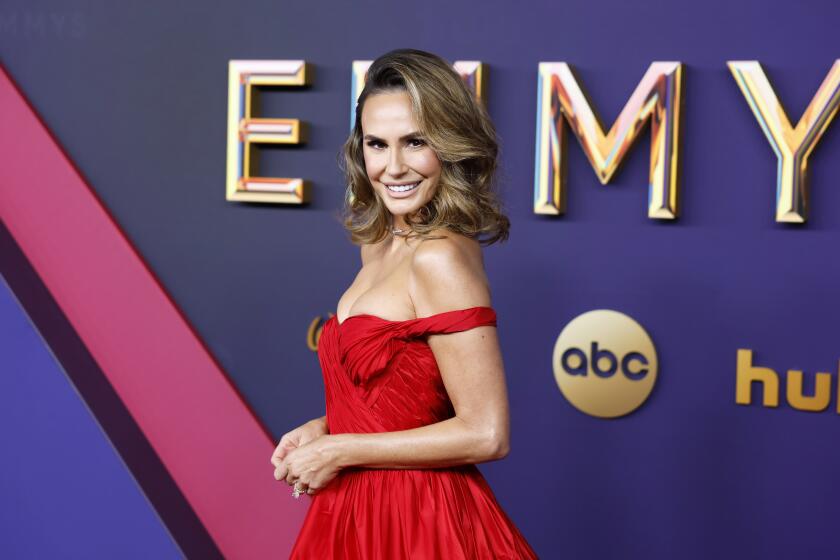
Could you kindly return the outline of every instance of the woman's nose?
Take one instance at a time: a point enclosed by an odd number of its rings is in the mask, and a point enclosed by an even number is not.
[[[390,152],[388,163],[386,170],[389,175],[396,176],[404,173],[405,167],[401,152],[399,149],[392,149]]]

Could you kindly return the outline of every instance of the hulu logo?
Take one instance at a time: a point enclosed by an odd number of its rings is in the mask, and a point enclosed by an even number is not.
[[[762,388],[762,404],[766,407],[778,407],[780,395],[780,382],[779,375],[771,368],[753,365],[752,350],[746,349],[738,349],[737,354],[736,404],[751,405],[751,388],[753,383],[760,383]],[[794,409],[817,412],[826,410],[830,404],[832,389],[832,377],[830,373],[821,372],[815,373],[815,388],[812,395],[803,395],[803,372],[799,370],[788,370],[786,377],[786,389],[785,394],[788,404]],[[840,414],[840,382],[838,382],[837,414]]]

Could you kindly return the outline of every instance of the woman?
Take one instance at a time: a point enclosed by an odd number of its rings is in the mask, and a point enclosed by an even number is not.
[[[498,148],[494,127],[483,109],[455,71],[440,57],[421,51],[406,49],[389,52],[373,62],[358,102],[354,129],[343,150],[348,188],[346,226],[354,243],[361,245],[362,269],[338,302],[337,313],[324,324],[319,342],[319,357],[325,381],[327,414],[283,435],[272,457],[276,478],[294,486],[293,495],[309,493],[314,498],[290,557],[304,559],[354,558],[375,559],[537,558],[533,551],[499,505],[475,463],[503,459],[509,451],[509,413],[503,366],[480,245],[506,239],[509,225],[492,190]]]

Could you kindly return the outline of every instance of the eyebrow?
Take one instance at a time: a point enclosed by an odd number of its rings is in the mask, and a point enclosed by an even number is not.
[[[415,137],[422,136],[418,130],[413,132],[409,133],[400,137],[399,140],[403,140]],[[371,140],[375,140],[383,142],[383,140],[373,135],[367,134],[362,139],[366,141]]]

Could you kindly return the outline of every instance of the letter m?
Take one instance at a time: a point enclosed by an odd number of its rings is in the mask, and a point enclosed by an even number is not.
[[[678,214],[678,173],[682,64],[678,62],[653,62],[643,77],[608,133],[604,133],[601,122],[575,77],[569,64],[562,62],[542,62],[539,67],[534,213],[562,215],[566,208],[566,188],[565,181],[566,155],[565,121],[576,136],[601,183],[607,184],[647,122],[651,121],[651,142],[648,211],[649,218],[674,219]]]

